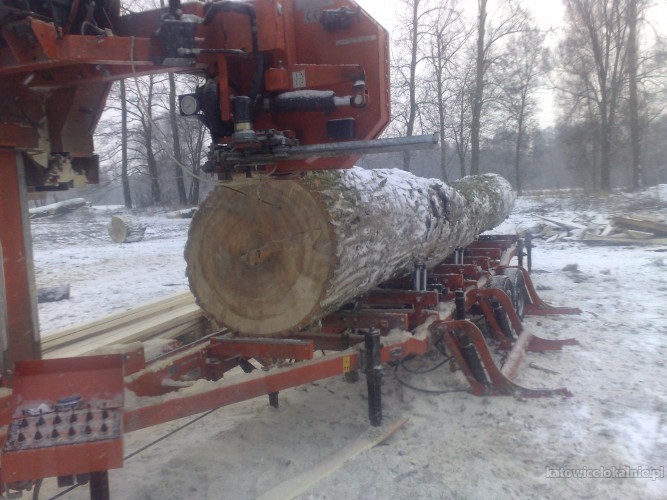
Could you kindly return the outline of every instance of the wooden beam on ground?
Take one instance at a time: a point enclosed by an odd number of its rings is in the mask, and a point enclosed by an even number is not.
[[[663,235],[667,236],[667,224],[664,222],[660,222],[652,218],[648,219],[644,217],[635,217],[615,216],[613,219],[614,223],[617,227],[622,226],[653,233],[657,235]]]
[[[347,462],[364,452],[384,442],[392,436],[407,423],[408,419],[403,418],[379,429],[380,433],[372,436],[364,435],[357,439],[318,464],[296,475],[265,493],[257,497],[257,500],[290,500],[306,492],[320,481],[327,477],[340,468]]]

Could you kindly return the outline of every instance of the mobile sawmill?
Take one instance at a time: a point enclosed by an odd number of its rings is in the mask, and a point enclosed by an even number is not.
[[[60,485],[90,481],[91,498],[109,498],[108,470],[123,466],[122,434],[265,394],[277,406],[279,391],[331,376],[366,374],[370,422],[377,427],[382,421],[381,384],[383,367],[436,348],[445,350],[465,376],[474,395],[568,395],[567,389],[526,389],[513,382],[524,351],[555,350],[574,342],[539,339],[521,327],[523,315],[577,313],[576,309],[554,308],[539,299],[529,277],[531,245],[517,236],[478,236],[508,215],[514,195],[505,180],[492,175],[463,179],[453,186],[400,173],[352,168],[362,154],[434,148],[437,140],[430,136],[377,139],[390,121],[389,34],[352,0],[256,0],[183,3],[170,0],[167,8],[121,15],[120,0],[5,0],[0,3],[0,245],[0,336],[2,389],[0,393],[1,457],[0,481],[5,491],[28,489],[42,478],[57,477]],[[186,259],[191,289],[202,309],[224,329],[149,361],[142,347],[133,346],[111,355],[41,360],[26,192],[58,190],[98,182],[99,160],[94,153],[93,134],[113,81],[169,72],[196,75],[201,84],[178,100],[181,116],[202,121],[212,136],[204,169],[221,182],[198,210],[189,232]],[[188,390],[187,385],[200,378],[211,382],[202,390]],[[124,406],[124,391],[132,391],[138,404]],[[245,377],[224,377],[238,366],[249,374]],[[470,318],[484,318],[484,334]],[[499,367],[493,351],[503,352]]]

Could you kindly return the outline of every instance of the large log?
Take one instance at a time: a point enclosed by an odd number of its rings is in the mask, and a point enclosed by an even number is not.
[[[39,207],[29,209],[29,219],[34,219],[67,214],[87,205],[86,199],[81,198],[74,198]]]
[[[200,306],[221,325],[240,333],[251,335],[273,335],[295,330],[313,322],[384,281],[411,272],[416,262],[423,262],[429,267],[437,264],[459,247],[467,245],[482,232],[494,227],[507,217],[513,205],[514,195],[508,182],[499,176],[491,174],[464,178],[450,187],[439,180],[420,178],[400,170],[368,170],[356,168],[311,174],[299,180],[249,180],[218,186],[202,204],[192,220],[185,252],[190,287]]]
[[[147,227],[146,223],[133,217],[125,215],[112,216],[112,217],[108,227],[108,233],[112,240],[117,243],[128,243],[137,242],[142,240]]]

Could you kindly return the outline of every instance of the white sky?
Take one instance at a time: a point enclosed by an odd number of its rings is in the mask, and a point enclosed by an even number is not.
[[[537,21],[544,30],[562,27],[565,9],[562,0],[523,0],[523,5],[531,10]],[[405,4],[400,0],[355,0],[357,3],[389,31],[391,36],[392,31],[395,27],[397,14],[400,10],[405,8]],[[655,0],[647,16],[650,23],[664,33],[667,29],[667,0]],[[544,127],[553,125],[555,121],[553,95],[546,90],[540,100],[541,108],[538,117],[540,124]],[[462,0],[462,3],[474,17],[477,7],[477,0]],[[489,4],[489,13],[494,8]]]
[[[359,5],[378,21],[391,33],[396,26],[398,13],[405,8],[405,4],[400,0],[355,0]],[[524,5],[531,10],[537,21],[544,29],[557,28],[563,23],[564,9],[562,0],[524,0]],[[552,126],[555,122],[553,96],[550,92],[545,92],[544,96],[539,99],[541,104],[538,118],[541,126]],[[463,0],[462,4],[468,9],[473,17],[477,7],[477,0]],[[489,13],[493,8],[490,4]]]
[[[558,26],[562,21],[564,10],[562,0],[524,0],[524,4],[527,8],[531,9],[537,20],[542,26],[546,28]],[[355,0],[360,6],[370,14],[391,32],[395,22],[396,14],[400,9],[404,8],[404,3],[399,0]],[[474,13],[477,7],[477,0],[463,0],[461,3]]]

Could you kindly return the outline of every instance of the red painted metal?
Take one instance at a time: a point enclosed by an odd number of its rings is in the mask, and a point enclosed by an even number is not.
[[[51,405],[74,392],[98,407],[99,419],[109,409],[121,414],[123,387],[137,394],[137,406],[123,410],[124,430],[134,430],[329,377],[358,370],[365,356],[361,333],[376,329],[386,336],[391,329],[413,330],[434,315],[433,327],[418,334],[406,333],[383,338],[380,358],[383,363],[425,353],[443,339],[477,394],[521,394],[530,396],[567,394],[566,389],[531,391],[511,382],[525,349],[552,350],[571,341],[554,342],[532,336],[524,330],[505,293],[485,289],[492,276],[516,255],[517,236],[487,236],[467,247],[462,266],[449,260],[427,274],[441,291],[384,290],[370,293],[358,301],[359,310],[335,313],[322,320],[322,332],[301,332],[287,339],[247,339],[216,337],[175,351],[148,363],[141,348],[119,356],[18,362],[12,399],[0,397],[0,423],[11,424],[9,441],[3,436],[2,483],[104,470],[122,465],[121,433],[95,441],[69,442],[60,446],[44,446],[34,429],[31,448],[18,440],[27,400]],[[114,36],[77,34],[75,27],[80,3],[76,0],[62,28],[31,16],[3,26],[0,42],[0,146],[17,150],[0,150],[0,239],[7,292],[10,363],[40,357],[30,254],[17,149],[39,149],[37,123],[53,151],[70,153],[75,158],[89,157],[93,150],[91,132],[97,123],[112,80],[179,69],[193,73],[204,70],[218,81],[221,120],[231,119],[230,102],[236,94],[247,94],[254,81],[255,55],[249,52],[247,57],[218,53],[198,54],[191,66],[174,68],[157,64],[163,55],[154,33],[160,28],[165,9],[119,17],[116,5],[106,13]],[[354,140],[376,138],[390,121],[388,33],[362,10],[345,30],[324,30],[306,4],[297,0],[249,0],[256,12],[258,48],[264,56],[264,89],[273,94],[295,90],[331,90],[338,96],[357,95],[359,106],[338,108],[329,113],[295,112],[263,112],[256,117],[253,129],[289,130],[304,145],[329,143],[325,121],[343,118],[354,120]],[[247,49],[253,44],[247,16],[221,10],[196,27],[198,49]],[[461,289],[466,290],[465,305],[482,311],[508,356],[505,369],[498,370],[480,330],[468,321],[453,321],[450,314],[433,310]],[[278,162],[275,173],[351,167],[357,156]],[[540,300],[523,269],[529,299],[528,314],[572,313],[575,309],[553,308]],[[518,339],[504,337],[487,302],[493,297],[504,306]],[[477,352],[490,383],[479,382],[462,352],[463,345]],[[267,370],[227,379],[223,376],[236,365],[250,371],[253,358]],[[183,13],[205,17],[210,4],[182,4]],[[349,0],[330,0],[325,8],[357,8]],[[411,288],[411,277],[394,280],[395,286]],[[341,351],[315,358],[315,348]],[[226,143],[230,138],[214,136],[214,143]],[[44,415],[31,415],[35,428]],[[93,411],[80,407],[82,417]],[[54,415],[45,418],[55,427]],[[229,88],[228,80],[234,79],[234,91]],[[191,383],[198,378],[209,382]]]
[[[523,275],[527,292],[531,303],[526,303],[525,308],[525,313],[528,315],[566,315],[581,314],[582,312],[580,308],[560,307],[552,306],[541,299],[537,293],[531,279],[530,275],[527,270],[519,266],[504,266],[505,269],[510,268],[518,269]]]
[[[35,287],[33,275],[30,235],[27,220],[27,210],[22,167],[19,163],[19,154],[12,150],[0,149],[0,243],[2,247],[4,276],[7,306],[7,338],[8,364],[3,370],[9,370],[14,362],[21,360],[40,358],[39,330],[37,317]],[[6,386],[5,374],[3,373],[3,381]]]
[[[439,294],[434,291],[427,291],[419,292],[408,290],[398,290],[376,289],[359,298],[359,302],[364,307],[391,307],[395,309],[403,311],[404,307],[409,307],[408,318],[408,329],[413,329],[425,322],[427,318],[438,314],[431,310],[439,304]]]
[[[528,333],[524,332],[515,345],[508,357],[509,368],[501,370],[497,367],[482,333],[472,322],[464,320],[434,322],[430,327],[431,330],[444,335],[445,344],[456,360],[470,384],[474,394],[479,395],[517,395],[527,397],[541,397],[557,395],[568,396],[572,395],[566,388],[551,389],[531,389],[525,388],[513,382],[516,370],[525,350],[525,344],[530,337]],[[481,361],[484,371],[488,379],[486,384],[479,381],[475,376],[462,351],[462,344],[471,344],[474,348]]]
[[[121,415],[123,404],[122,360],[120,355],[48,360],[23,361],[16,363],[13,384],[10,428],[2,453],[2,482],[7,483],[33,480],[37,478],[80,474],[122,467],[123,458]]]
[[[248,57],[216,53],[200,53],[188,67],[171,67],[155,63],[163,59],[162,49],[153,34],[159,29],[165,11],[161,9],[118,17],[112,21],[113,36],[74,34],[75,30],[66,28],[63,34],[52,24],[31,16],[2,27],[0,52],[0,125],[33,126],[45,120],[53,151],[68,152],[76,156],[86,156],[92,153],[91,133],[104,106],[109,84],[113,81],[134,76],[173,71],[200,73],[204,70],[219,82],[221,120],[229,120],[231,99],[240,92],[247,93],[252,85],[255,71],[254,55],[248,50]],[[351,25],[343,30],[325,30],[307,6],[295,0],[285,0],[278,6],[271,0],[250,0],[256,14],[258,49],[264,56],[266,89],[273,93],[297,90],[330,90],[339,96],[359,96],[355,106],[340,107],[327,114],[300,111],[259,113],[253,125],[254,130],[288,130],[294,132],[302,145],[330,143],[338,140],[328,137],[326,125],[327,120],[352,119],[354,124],[352,140],[372,139],[378,136],[389,122],[389,49],[387,32],[362,10]],[[246,16],[221,9],[206,22],[196,26],[197,48],[207,50],[230,49],[249,49],[252,45],[250,25]],[[274,172],[287,172],[351,167],[357,160],[356,155],[303,161],[279,160]],[[192,3],[181,5],[183,13],[204,17],[211,4]],[[333,0],[324,7],[329,10],[344,7],[355,10],[357,6],[348,0]],[[230,138],[214,137],[215,143],[228,143]],[[228,88],[228,79],[233,79],[235,87],[233,91]],[[24,92],[20,100],[13,100],[18,92]],[[296,43],[306,39],[313,43]],[[356,85],[363,81],[363,90]]]
[[[341,374],[346,370],[356,370],[358,366],[358,354],[354,352],[345,352],[302,362],[283,368],[277,368],[258,376],[251,373],[245,381],[238,382],[232,379],[219,381],[207,391],[190,393],[184,391],[174,394],[172,398],[153,404],[148,400],[145,406],[125,410],[124,416],[124,430],[129,431],[136,430],[219,407],[250,399],[307,383]]]
[[[124,353],[122,357],[125,371],[124,387],[138,395],[133,408],[124,408],[123,423],[125,431],[136,430],[282,390],[318,380],[362,369],[361,361],[366,359],[363,334],[350,334],[349,330],[364,332],[379,328],[385,335],[392,326],[407,330],[409,316],[436,315],[436,320],[424,331],[383,338],[379,357],[383,363],[400,361],[408,356],[425,354],[438,342],[443,342],[468,380],[474,395],[517,395],[529,397],[571,395],[567,389],[528,389],[513,382],[526,350],[552,350],[576,343],[573,339],[556,341],[537,338],[523,328],[508,296],[502,290],[486,288],[490,273],[475,265],[467,264],[462,266],[440,266],[438,270],[456,273],[429,274],[444,288],[461,284],[463,273],[467,273],[466,309],[476,306],[484,315],[499,341],[499,347],[508,352],[502,368],[498,367],[481,331],[470,321],[452,319],[451,313],[443,318],[433,310],[444,300],[451,300],[452,293],[418,292],[407,290],[377,290],[358,299],[365,309],[333,315],[322,323],[332,329],[347,330],[343,333],[301,332],[285,339],[233,338],[222,335],[210,337],[198,344],[171,352],[152,362],[144,361],[142,348]],[[43,466],[26,473],[28,460],[67,460],[63,449],[14,451],[15,461],[10,456],[8,474],[15,480],[74,473],[93,466],[107,468],[118,466],[118,442],[112,442],[107,449],[91,447],[88,443],[69,447],[75,457],[70,468],[56,469]],[[489,303],[493,298],[503,306],[517,338],[507,338],[495,321]],[[38,397],[67,392],[61,381],[50,387],[46,381],[33,379],[29,387],[40,387]],[[118,370],[111,379],[99,376],[95,370],[79,378],[90,379],[95,386],[124,384]],[[257,359],[265,369],[244,375],[223,377],[233,367],[253,368],[247,361]],[[72,360],[56,360],[62,364],[49,366],[53,372],[81,371]],[[314,348],[340,351],[314,358]],[[19,374],[27,381],[30,370],[24,368]],[[45,364],[27,365],[39,372]],[[204,378],[210,381],[192,385],[196,378]],[[408,307],[408,312],[395,313],[395,308]],[[527,290],[532,289],[530,278],[526,275]],[[503,251],[504,256],[512,254],[509,247]],[[529,300],[539,300],[534,293]],[[26,385],[21,383],[14,394]],[[91,450],[98,454],[97,458],[91,456]],[[503,269],[491,268],[492,273]]]
[[[338,312],[330,315],[322,319],[322,332],[341,332],[347,329],[376,329],[380,331],[382,335],[386,335],[390,330],[397,328],[403,330],[407,330],[409,326],[408,312],[363,309],[358,311],[342,312]]]
[[[229,338],[213,337],[208,350],[209,356],[228,357],[254,358],[261,359],[291,359],[297,361],[312,359],[314,351],[314,342],[310,340],[276,339],[268,338]]]

